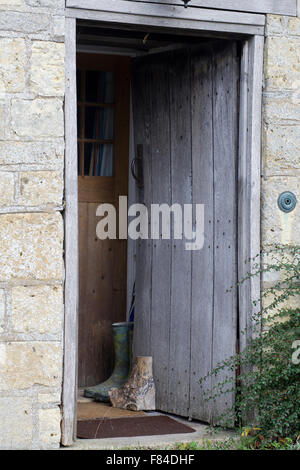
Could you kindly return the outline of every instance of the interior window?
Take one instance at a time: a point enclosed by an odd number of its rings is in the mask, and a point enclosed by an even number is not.
[[[80,176],[113,176],[114,172],[114,134],[115,112],[114,106],[115,98],[115,78],[113,72],[101,71],[77,70],[77,77],[78,126],[78,171]]]

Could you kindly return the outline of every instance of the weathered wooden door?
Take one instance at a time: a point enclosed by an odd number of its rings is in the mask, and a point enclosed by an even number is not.
[[[126,289],[127,245],[126,240],[101,240],[96,237],[96,226],[99,219],[96,215],[96,210],[100,203],[111,203],[118,209],[118,195],[127,195],[128,187],[129,119],[130,87],[130,63],[128,57],[93,54],[78,54],[77,60],[78,76],[77,80],[78,102],[78,156],[79,244],[79,331],[78,376],[79,386],[92,386],[106,379],[111,373],[113,362],[113,348],[111,330],[111,323],[126,320]]]
[[[185,240],[139,240],[137,247],[136,301],[134,340],[135,355],[153,355],[158,409],[184,416],[189,416],[212,423],[227,406],[223,397],[212,403],[204,403],[198,380],[221,360],[235,353],[237,338],[237,291],[226,292],[237,281],[237,168],[239,61],[236,42],[225,42],[221,46],[213,45],[199,49],[194,48],[135,60],[133,68],[133,110],[135,142],[143,161],[143,187],[139,192],[139,199],[149,207],[151,203],[205,204],[205,241],[203,249],[198,251],[185,251]],[[234,393],[225,399],[228,404],[233,403]],[[206,384],[209,389],[219,377]]]

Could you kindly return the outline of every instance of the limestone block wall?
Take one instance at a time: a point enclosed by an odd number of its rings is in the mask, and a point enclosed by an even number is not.
[[[300,245],[300,0],[298,0],[298,18],[268,15],[267,20],[265,48],[263,105],[263,133],[262,192],[262,246],[275,243]],[[292,213],[282,213],[277,206],[277,198],[285,190],[294,192],[298,201],[296,208]],[[267,274],[264,278],[264,287],[275,281],[276,276]]]
[[[63,284],[64,276],[63,253],[63,223],[64,119],[64,77],[65,73],[64,26],[64,0],[0,0],[0,269],[0,448],[57,448],[60,442],[63,316]]]

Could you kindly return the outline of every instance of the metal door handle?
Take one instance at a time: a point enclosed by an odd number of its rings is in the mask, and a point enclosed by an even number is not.
[[[131,163],[131,173],[136,182],[138,187],[141,188],[143,187],[143,169],[142,165],[143,161],[142,158],[143,150],[143,146],[139,144],[138,146],[137,144],[137,157],[134,158]]]
[[[134,179],[138,182],[139,182],[139,178],[137,173],[136,172],[136,165],[139,159],[138,158],[134,158],[131,163],[131,173]]]

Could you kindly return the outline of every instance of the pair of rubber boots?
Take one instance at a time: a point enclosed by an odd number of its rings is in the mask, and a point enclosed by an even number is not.
[[[114,346],[115,356],[115,362],[114,369],[111,376],[104,382],[95,386],[85,388],[84,392],[84,396],[102,402],[110,402],[108,393],[110,389],[122,387],[128,380],[132,366],[132,349],[133,327],[133,322],[123,322],[121,323],[116,323],[112,324],[112,329]]]

